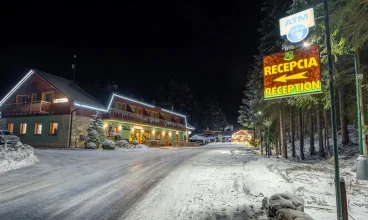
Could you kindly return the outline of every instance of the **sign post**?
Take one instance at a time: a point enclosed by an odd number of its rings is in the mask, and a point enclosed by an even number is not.
[[[315,44],[308,47],[285,52],[282,52],[266,56],[263,59],[264,89],[264,100],[282,98],[293,96],[322,93],[319,50],[318,44]]]

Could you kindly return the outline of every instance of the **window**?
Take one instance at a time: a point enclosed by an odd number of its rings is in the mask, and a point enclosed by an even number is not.
[[[9,131],[13,133],[14,131],[14,123],[8,123],[8,127],[7,125],[8,131]]]
[[[144,134],[146,138],[151,139],[151,136],[152,132],[150,131],[145,131]]]
[[[21,135],[25,135],[27,130],[27,124],[28,123],[24,122],[20,124],[20,133]]]
[[[161,132],[156,132],[155,135],[155,139],[161,139]]]
[[[42,122],[35,122],[34,131],[34,135],[41,135],[42,133]]]
[[[33,102],[31,103],[36,102],[37,98],[37,93],[32,93],[31,98],[31,102]]]
[[[154,118],[159,118],[159,113],[158,112],[150,111],[149,113],[149,117],[150,116]]]
[[[26,103],[27,101],[27,95],[17,95],[16,98],[16,103]]]
[[[52,135],[57,135],[58,129],[58,122],[50,122],[50,129],[49,134]],[[42,123],[41,125],[41,131],[42,129]]]
[[[126,104],[119,102],[115,102],[115,107],[113,108],[121,110],[126,111]]]
[[[51,102],[52,102],[54,93],[55,92],[52,91],[48,92],[43,92],[42,95],[42,101]]]
[[[140,108],[138,108],[134,106],[130,106],[133,113],[140,114],[142,114],[142,109]]]

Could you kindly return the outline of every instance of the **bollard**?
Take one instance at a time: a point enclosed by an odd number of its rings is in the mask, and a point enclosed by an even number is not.
[[[341,177],[340,180],[341,197],[342,205],[342,214],[343,220],[348,220],[348,212],[347,201],[346,188],[345,181],[343,177]]]

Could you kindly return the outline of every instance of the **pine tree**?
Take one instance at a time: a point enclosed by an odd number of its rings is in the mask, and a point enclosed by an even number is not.
[[[97,149],[100,143],[103,141],[104,137],[103,127],[102,116],[100,112],[98,111],[97,110],[95,115],[92,115],[92,117],[90,120],[90,125],[88,129],[87,130],[87,135],[85,139],[85,148],[92,149]]]

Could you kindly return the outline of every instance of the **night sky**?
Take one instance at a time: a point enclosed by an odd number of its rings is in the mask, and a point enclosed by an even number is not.
[[[71,79],[73,72],[71,65],[74,61],[73,54],[77,55],[76,81],[91,84],[97,79],[103,80],[114,80],[125,95],[144,98],[148,103],[153,101],[158,84],[167,85],[171,78],[178,82],[187,81],[195,96],[199,99],[208,95],[217,96],[229,122],[237,125],[236,120],[246,78],[247,70],[256,53],[260,35],[256,30],[259,28],[262,17],[261,7],[262,1],[210,1],[206,3],[183,1],[148,1],[124,1],[119,5],[105,3],[101,0],[97,5],[91,2],[82,5],[72,4],[37,4],[33,2],[29,5],[20,2],[2,11],[1,52],[1,86],[0,90],[1,98],[31,67],[63,77]]]

